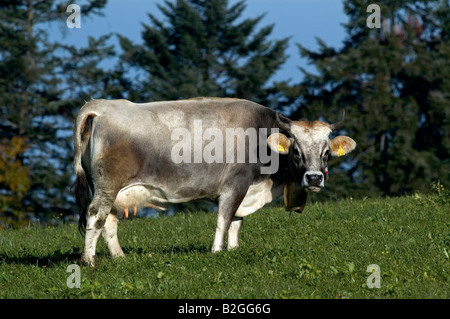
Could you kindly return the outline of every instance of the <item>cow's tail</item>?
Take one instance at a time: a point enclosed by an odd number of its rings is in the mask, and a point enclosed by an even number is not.
[[[90,182],[82,164],[82,157],[86,150],[91,136],[93,125],[93,120],[98,114],[94,112],[86,113],[80,112],[75,125],[74,140],[75,157],[74,160],[74,170],[76,175],[76,179],[73,185],[74,196],[78,209],[79,216],[78,225],[79,231],[84,234],[87,222],[87,214],[89,199]],[[95,190],[91,189],[92,193]]]

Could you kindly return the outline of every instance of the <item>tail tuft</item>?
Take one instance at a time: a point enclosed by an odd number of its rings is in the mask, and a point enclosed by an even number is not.
[[[74,193],[74,197],[78,208],[79,218],[78,223],[78,227],[81,234],[85,233],[87,222],[87,213],[89,198],[89,188],[86,176],[84,173],[78,174],[74,183],[72,186]]]
[[[91,184],[88,183],[88,178],[82,164],[82,156],[85,151],[90,139],[93,128],[93,119],[100,114],[93,112],[86,113],[88,112],[81,111],[77,118],[74,135],[74,147],[75,151],[74,168],[76,175],[76,179],[72,187],[75,199],[78,209],[79,216],[78,227],[81,234],[85,233],[87,222],[87,215],[89,199],[89,192]],[[86,104],[83,108],[87,106]]]

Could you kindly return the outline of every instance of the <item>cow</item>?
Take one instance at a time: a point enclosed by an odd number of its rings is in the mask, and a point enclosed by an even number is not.
[[[85,265],[94,266],[97,241],[102,234],[112,258],[124,256],[117,237],[118,212],[128,214],[128,208],[149,207],[166,210],[171,205],[198,199],[210,200],[218,204],[216,230],[211,252],[223,251],[226,234],[228,233],[227,249],[238,248],[238,235],[244,218],[284,194],[285,210],[303,212],[309,193],[320,191],[324,186],[329,156],[340,156],[351,152],[356,146],[356,142],[348,136],[337,136],[330,140],[329,134],[343,125],[344,113],[336,124],[328,124],[322,121],[292,120],[269,108],[247,100],[230,98],[202,98],[144,103],[134,103],[127,100],[91,100],[82,107],[77,117],[74,130],[74,146],[75,150],[74,167],[75,174],[74,193],[79,213],[79,228],[85,235],[85,243],[80,262]],[[198,156],[195,143],[206,151],[206,131],[211,142],[215,136],[216,146],[223,146],[227,154],[221,154],[218,149],[210,153],[214,160]],[[232,143],[219,139],[218,133],[240,132],[244,134],[245,146],[238,148],[239,134],[232,138]],[[184,141],[181,133],[196,135],[200,123],[204,134]],[[278,164],[270,172],[268,159]],[[251,135],[252,130],[268,134]]]

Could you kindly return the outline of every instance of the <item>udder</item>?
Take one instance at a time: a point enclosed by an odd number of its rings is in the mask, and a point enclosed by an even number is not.
[[[155,190],[150,187],[143,185],[135,185],[131,186],[128,186],[120,190],[115,200],[114,205],[117,210],[125,215],[125,217],[128,217],[128,209],[133,206],[134,214],[135,216],[137,211],[143,207],[149,207],[161,210],[165,210],[166,208],[162,206],[160,202],[162,201],[156,194]]]

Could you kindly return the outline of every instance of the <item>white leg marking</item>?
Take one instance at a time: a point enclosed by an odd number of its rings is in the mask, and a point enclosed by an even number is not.
[[[110,253],[111,257],[115,258],[118,257],[123,257],[125,256],[122,250],[118,240],[117,233],[117,220],[116,213],[114,209],[113,212],[109,214],[107,218],[104,226],[102,230],[102,234],[107,245]]]
[[[218,252],[223,250],[225,237],[226,232],[225,225],[225,221],[223,217],[219,214],[217,220],[217,224],[216,229],[215,236],[211,251],[213,253]]]
[[[88,213],[88,217],[86,230],[85,245],[81,260],[82,262],[90,266],[95,266],[95,261],[96,247],[98,239],[102,231],[104,224],[102,226],[102,220],[105,222],[111,210],[111,207],[105,206],[101,206],[95,215],[91,215]]]
[[[230,227],[228,231],[228,250],[230,250],[239,246],[239,238],[238,240],[239,232],[240,230],[243,222],[243,218],[241,217],[233,217]]]
[[[82,256],[82,262],[86,263],[89,266],[93,266],[95,265],[95,261],[96,247],[98,239],[101,233],[101,230],[94,227],[92,222],[90,223],[89,224],[89,219],[88,217],[88,222],[86,230],[85,241],[85,245],[84,250]]]

